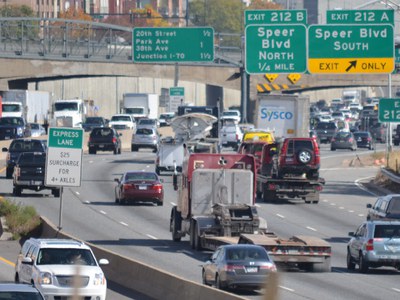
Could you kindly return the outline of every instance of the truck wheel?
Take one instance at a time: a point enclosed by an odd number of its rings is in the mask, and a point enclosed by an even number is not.
[[[349,249],[347,249],[347,260],[346,258],[347,264],[347,269],[350,270],[355,270],[355,264],[351,256]]]
[[[13,189],[13,194],[16,196],[21,196],[22,192],[22,188],[18,186],[15,186]]]
[[[331,272],[331,257],[327,257],[323,263],[314,263],[313,266],[313,271],[316,272]]]
[[[181,236],[178,235],[178,233],[181,229],[181,225],[182,219],[179,213],[176,208],[177,207],[173,207],[171,214],[170,225],[170,230],[172,233],[172,239],[174,242],[178,242],[181,241]]]
[[[268,203],[269,202],[276,202],[277,198],[276,192],[274,191],[267,190],[265,186],[264,185],[263,192],[263,198],[264,202]]]
[[[216,275],[215,284],[216,288],[221,290],[225,290],[225,285],[221,282],[220,277],[218,274]]]
[[[88,150],[89,154],[96,154],[96,150],[94,148],[90,147],[89,148],[89,152]]]
[[[205,271],[203,268],[202,273],[202,281],[203,285],[205,285],[209,286],[211,285],[207,282],[206,277]]]
[[[52,195],[55,197],[60,197],[60,189],[53,189],[52,191]]]
[[[7,168],[6,171],[6,177],[7,179],[11,179],[13,174],[13,168]]]
[[[118,154],[118,149],[116,146],[113,151],[114,156],[115,155]]]

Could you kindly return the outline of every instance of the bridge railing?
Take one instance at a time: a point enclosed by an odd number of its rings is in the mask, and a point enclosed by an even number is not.
[[[59,60],[90,61],[94,61],[118,63],[127,63],[132,62],[132,28],[103,23],[63,19],[19,18],[0,18],[0,57]],[[216,64],[232,66],[237,66],[241,65],[242,49],[242,36],[233,34],[215,33],[215,60],[212,64]]]

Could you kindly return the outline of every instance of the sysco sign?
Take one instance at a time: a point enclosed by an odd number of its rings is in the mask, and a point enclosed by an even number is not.
[[[289,120],[293,119],[293,113],[289,111],[273,111],[268,109],[268,108],[265,107],[260,109],[260,115],[261,119],[266,119],[267,121],[278,120]]]

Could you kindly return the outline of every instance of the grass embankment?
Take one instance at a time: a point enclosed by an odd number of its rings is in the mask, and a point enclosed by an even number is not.
[[[0,199],[0,217],[5,217],[6,222],[8,229],[12,234],[13,239],[18,239],[22,237],[27,235],[40,225],[40,217],[33,206],[24,206],[20,203],[16,203],[5,199]]]

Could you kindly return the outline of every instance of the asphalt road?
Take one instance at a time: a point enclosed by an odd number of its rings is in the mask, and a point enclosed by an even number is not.
[[[198,252],[191,249],[187,238],[179,243],[172,242],[169,230],[169,220],[171,207],[177,200],[177,194],[172,188],[171,176],[163,176],[165,189],[165,204],[161,208],[149,204],[120,206],[115,204],[114,197],[115,177],[127,170],[154,170],[154,154],[146,150],[142,150],[137,153],[125,152],[121,155],[116,156],[110,153],[100,153],[96,155],[84,155],[83,179],[81,187],[64,189],[62,219],[59,219],[59,199],[53,198],[47,191],[42,193],[28,192],[21,197],[11,196],[12,182],[0,176],[0,188],[3,196],[25,204],[34,205],[38,211],[64,230],[80,238],[188,279],[201,282],[201,265],[211,253],[206,251]],[[308,273],[295,270],[282,271],[280,275],[279,292],[281,299],[394,299],[400,296],[398,285],[398,271],[388,268],[373,270],[368,274],[360,274],[356,271],[346,271],[346,243],[348,239],[347,233],[354,230],[365,218],[366,211],[365,204],[374,202],[376,195],[364,190],[358,181],[373,177],[377,172],[379,167],[349,167],[349,161],[359,155],[364,155],[371,152],[364,150],[353,152],[345,150],[329,151],[328,145],[322,145],[322,163],[321,176],[327,180],[319,205],[305,204],[301,201],[284,201],[276,205],[257,201],[259,214],[267,220],[269,229],[286,238],[295,235],[310,235],[322,238],[330,242],[333,248],[332,265],[332,273]],[[240,292],[240,295],[253,299],[262,299],[262,292]],[[113,295],[110,299],[128,299],[132,296],[121,293],[121,295]],[[0,263],[0,271],[6,266]]]

